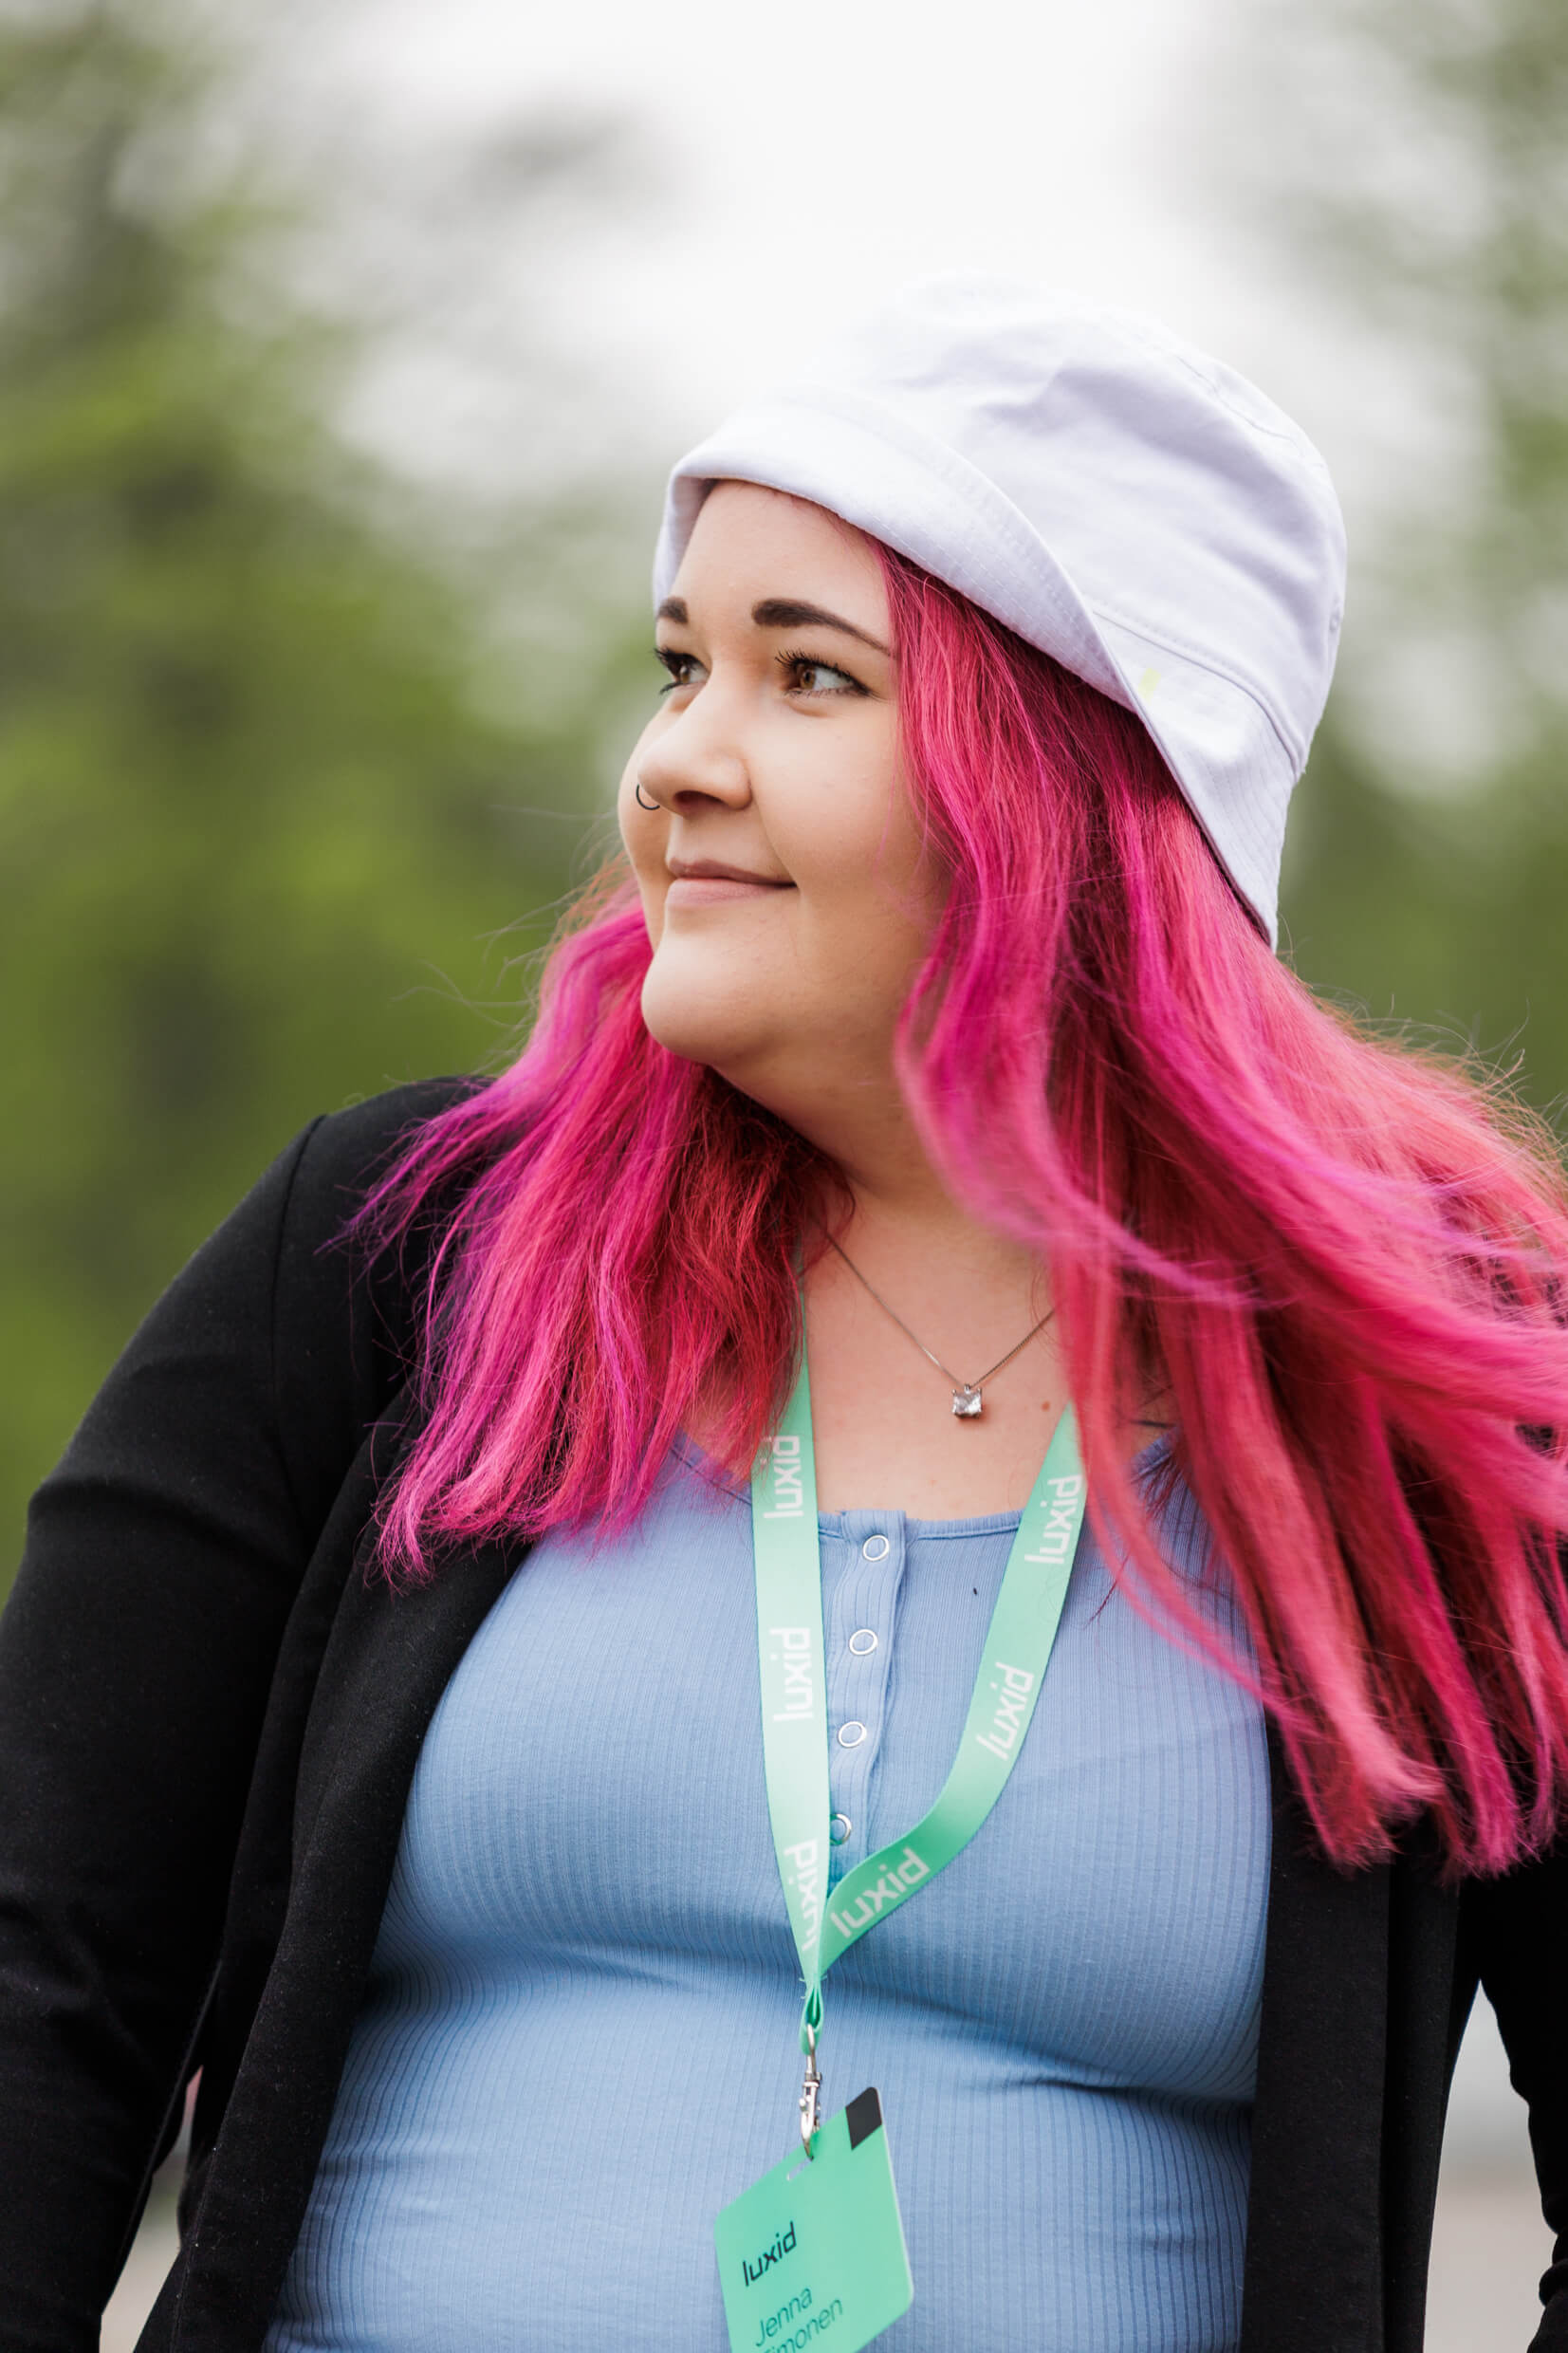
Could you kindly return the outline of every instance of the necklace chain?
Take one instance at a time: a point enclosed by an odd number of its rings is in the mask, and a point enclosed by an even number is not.
[[[1051,1319],[1055,1307],[1048,1310],[1016,1345],[972,1381],[961,1380],[924,1343],[857,1267],[835,1238],[827,1235],[831,1247],[877,1305],[952,1386],[954,1414],[962,1418],[975,1418],[981,1414],[983,1384],[1017,1358]]]

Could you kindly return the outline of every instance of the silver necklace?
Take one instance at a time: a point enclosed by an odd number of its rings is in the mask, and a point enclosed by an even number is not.
[[[972,1381],[961,1380],[929,1349],[880,1295],[830,1234],[829,1244],[876,1302],[952,1386],[952,1415],[961,1418],[978,1418],[984,1410],[983,1384],[1014,1360],[1049,1322],[1055,1310],[1051,1308],[1014,1347]]]

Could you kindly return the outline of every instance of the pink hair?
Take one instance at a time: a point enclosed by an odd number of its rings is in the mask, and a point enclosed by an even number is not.
[[[892,610],[906,766],[914,800],[951,880],[943,917],[900,1024],[896,1066],[927,1148],[956,1197],[1047,1260],[1098,1526],[1122,1531],[1134,1596],[1189,1641],[1214,1647],[1161,1557],[1117,1436],[1138,1396],[1157,1392],[1177,1433],[1171,1460],[1196,1494],[1250,1627],[1261,1691],[1327,1852],[1347,1866],[1387,1851],[1392,1825],[1430,1806],[1453,1866],[1495,1871],[1550,1836],[1568,1790],[1568,1610],[1557,1540],[1568,1528],[1562,1430],[1568,1385],[1568,1201],[1549,1138],[1494,1080],[1371,1035],[1316,1001],[1260,937],[1139,722],[913,565],[880,549]],[[620,866],[596,883],[550,960],[534,1034],[508,1072],[422,1127],[360,1221],[384,1245],[438,1217],[421,1353],[425,1420],[386,1506],[380,1557],[391,1575],[425,1575],[447,1544],[564,1524],[621,1528],[645,1505],[673,1436],[698,1411],[711,1450],[744,1478],[787,1387],[797,1338],[796,1251],[849,1205],[836,1168],[773,1115],[648,1037],[638,1008],[650,945]]]

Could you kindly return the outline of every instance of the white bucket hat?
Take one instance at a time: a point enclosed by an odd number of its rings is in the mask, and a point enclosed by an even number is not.
[[[1327,695],[1343,602],[1344,525],[1324,462],[1303,434],[1249,382],[1153,323],[1063,292],[963,273],[916,283],[783,387],[740,409],[673,469],[655,559],[655,603],[668,594],[708,487],[721,478],[761,483],[820,505],[913,561],[1144,720],[1224,867],[1273,943],[1285,811]]]

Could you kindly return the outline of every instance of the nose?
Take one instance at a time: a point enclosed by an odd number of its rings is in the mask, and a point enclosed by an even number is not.
[[[749,770],[733,709],[726,710],[726,698],[710,680],[645,749],[637,769],[644,795],[671,813],[695,814],[705,802],[731,807],[744,806],[751,797]]]

